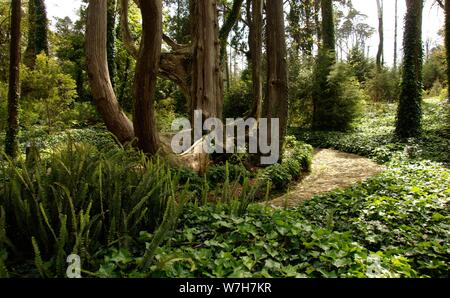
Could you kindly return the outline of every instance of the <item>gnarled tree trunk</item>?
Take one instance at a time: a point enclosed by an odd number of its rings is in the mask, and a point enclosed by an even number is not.
[[[383,4],[383,0],[376,0],[377,4],[378,17],[379,25],[378,31],[379,33],[379,44],[376,58],[376,62],[377,70],[380,71],[382,67],[383,63],[384,40],[384,27]]]
[[[134,131],[132,123],[125,114],[117,101],[110,78],[107,61],[107,0],[95,0],[90,2],[87,12],[86,43],[86,56],[88,73],[93,96],[98,110],[102,117],[109,131],[113,133],[121,143],[131,142],[134,138]]]

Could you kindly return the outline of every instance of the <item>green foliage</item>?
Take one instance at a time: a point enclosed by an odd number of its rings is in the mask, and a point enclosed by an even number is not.
[[[241,164],[231,164],[228,163],[224,164],[214,165],[208,168],[206,175],[208,181],[212,187],[216,186],[220,183],[222,183],[226,180],[227,174],[230,181],[234,181],[239,180],[241,183],[245,178],[249,178],[252,174]]]
[[[35,264],[41,276],[62,276],[61,268],[67,255],[73,253],[79,254],[84,262],[84,268],[96,267],[95,253],[100,249],[114,243],[127,248],[143,229],[150,231],[157,229],[158,240],[153,245],[158,245],[176,219],[179,209],[190,196],[185,187],[179,185],[177,176],[161,159],[148,160],[145,156],[129,150],[115,150],[101,152],[89,145],[69,143],[70,144],[54,151],[47,157],[34,157],[33,162],[23,161],[3,163],[0,172],[0,180],[4,182],[0,188],[0,209],[5,210],[1,218],[6,220],[6,235],[0,238],[2,245],[12,243],[14,248],[10,252],[17,258],[20,254],[29,259],[29,253],[34,250],[35,254]],[[152,260],[150,251],[146,261]]]
[[[231,84],[230,90],[225,94],[224,103],[224,109],[223,113],[225,118],[234,118],[243,117],[249,113],[252,107],[252,102],[251,85],[247,82],[238,81]]]
[[[265,184],[269,183],[276,190],[286,190],[290,183],[300,178],[304,172],[308,172],[311,168],[312,161],[313,149],[310,145],[296,141],[294,137],[288,136],[285,142],[285,147],[282,162],[270,166],[262,170],[260,177]]]
[[[423,68],[423,81],[424,89],[428,90],[432,89],[434,84],[437,83],[443,84],[446,80],[446,66],[445,49],[442,45],[431,50],[428,58],[425,62]]]
[[[354,122],[360,115],[362,111],[362,106],[365,96],[352,72],[350,68],[344,64],[338,63],[331,67],[332,57],[326,55],[321,58],[319,56],[318,65],[316,71],[316,77],[317,81],[315,84],[313,93],[314,101],[314,111],[313,128],[319,130],[328,130],[343,131],[351,129]],[[325,80],[324,76],[327,72],[327,68],[329,71]]]
[[[365,83],[370,76],[372,71],[373,71],[374,67],[373,63],[366,57],[364,53],[359,47],[355,47],[350,50],[348,57],[347,62],[352,70],[354,75],[361,84]]]
[[[290,111],[289,116],[289,123],[291,126],[310,127],[312,123],[313,107],[313,102],[312,93],[314,84],[312,66],[311,62],[302,60],[295,55],[290,55],[288,65],[289,77],[289,107]]]
[[[396,104],[392,104],[370,105],[367,114],[358,122],[357,129],[351,133],[331,132],[313,132],[304,130],[296,132],[299,139],[312,145],[318,148],[332,148],[346,152],[369,157],[383,163],[388,161],[395,157],[401,157],[406,160],[411,159],[426,159],[450,164],[450,157],[446,149],[450,147],[450,140],[448,135],[445,131],[446,123],[446,113],[447,105],[445,102],[434,100],[426,100],[424,103],[424,126],[427,129],[418,137],[400,140],[395,136],[395,118]]]
[[[366,86],[367,92],[373,102],[397,102],[400,94],[400,78],[397,71],[388,69],[383,69],[379,71],[375,71],[372,78],[367,81]]]
[[[22,79],[22,88],[25,95],[23,99],[23,114],[21,118],[25,120],[25,125],[31,125],[38,124],[45,125],[49,131],[65,125],[62,117],[63,113],[68,111],[76,98],[77,94],[75,81],[68,75],[64,74],[56,59],[49,58],[44,54],[37,55],[35,68],[32,71],[23,66]]]
[[[155,251],[156,264],[150,268],[150,277],[225,277],[232,278],[253,277],[313,277],[317,278],[334,277],[352,278],[421,277],[447,277],[449,265],[447,233],[450,227],[448,204],[448,187],[449,171],[435,164],[426,162],[409,165],[392,164],[387,172],[369,181],[345,191],[339,191],[315,198],[292,210],[266,208],[260,205],[251,205],[244,217],[227,213],[224,206],[210,205],[199,207],[189,205],[176,231],[164,245]],[[134,257],[130,250],[120,252],[116,249],[106,253],[99,274],[104,277],[128,277],[139,276],[136,264],[141,257]],[[142,248],[148,241],[143,238]]]

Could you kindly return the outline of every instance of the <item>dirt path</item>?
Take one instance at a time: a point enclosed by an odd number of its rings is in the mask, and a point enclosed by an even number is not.
[[[329,192],[341,188],[346,188],[356,183],[367,179],[383,171],[384,167],[366,158],[329,149],[319,149],[315,150],[311,173],[295,186],[291,188],[290,192],[283,196],[270,201],[269,205],[276,207],[295,207],[301,201],[310,199],[316,195]]]

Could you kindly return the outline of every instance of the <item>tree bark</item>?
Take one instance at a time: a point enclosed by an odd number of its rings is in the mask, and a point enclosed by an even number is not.
[[[287,67],[287,54],[285,34],[285,24],[283,6],[283,1],[269,1],[266,3],[267,15],[267,46],[268,68],[268,81],[267,102],[265,106],[265,116],[270,119],[273,118],[279,118],[280,122],[280,149],[283,148],[283,143],[287,128],[288,108],[288,90]]]
[[[193,23],[192,33],[194,53],[192,59],[191,111],[192,114],[194,110],[202,110],[204,118],[216,117],[220,118],[222,116],[223,96],[223,84],[220,59],[220,51],[219,32],[217,12],[217,0],[205,0],[203,1],[193,1]]]
[[[384,27],[383,20],[384,22],[383,11],[383,0],[376,0],[377,4],[378,15],[379,27],[379,43],[377,55],[376,60],[377,70],[380,71],[382,67],[383,63],[383,59],[384,41]]]
[[[112,86],[108,69],[107,60],[107,0],[90,1],[87,12],[86,43],[86,51],[87,69],[93,96],[98,110],[102,117],[109,131],[113,133],[121,143],[126,143],[134,140],[134,132],[133,125],[123,111],[118,102]]]
[[[449,92],[450,92],[450,0],[445,0],[444,9],[445,7],[445,39],[447,58],[447,80],[448,78],[447,84]],[[448,95],[448,98],[450,98],[450,95]]]
[[[140,2],[143,24],[143,32],[139,54],[137,62],[134,90],[135,96],[134,123],[134,128],[135,134],[138,140],[138,147],[146,153],[155,154],[159,148],[159,141],[154,110],[154,105],[157,76],[159,71],[159,67],[162,39],[162,4],[161,0],[149,0]]]
[[[19,116],[18,116],[20,92],[20,51],[21,29],[21,0],[12,0],[11,7],[11,31],[10,54],[9,80],[8,101],[8,118],[5,145],[5,153],[12,158],[15,158],[17,154],[17,140],[16,140],[19,128]]]
[[[250,30],[250,50],[251,54],[252,76],[252,86],[254,101],[251,115],[258,120],[261,118],[262,114],[263,89],[262,78],[262,49],[263,43],[262,39],[263,33],[263,0],[251,0],[252,4]]]
[[[399,104],[397,117],[396,134],[402,138],[407,138],[417,136],[420,132],[421,128],[422,110],[422,62],[423,58],[422,39],[422,22],[423,0],[406,0],[407,7],[407,11],[405,19],[405,29],[403,46],[404,50],[403,76],[402,83],[402,89]]]

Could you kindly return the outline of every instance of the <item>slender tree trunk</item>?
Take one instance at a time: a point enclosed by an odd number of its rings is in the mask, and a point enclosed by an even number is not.
[[[154,110],[154,105],[157,77],[159,70],[159,65],[161,52],[162,36],[162,0],[148,0],[146,1],[141,1],[141,11],[143,23],[143,32],[139,54],[136,68],[135,87],[134,131],[138,140],[139,148],[146,153],[155,154],[159,148],[159,141]]]
[[[252,87],[254,100],[253,105],[251,116],[255,117],[258,121],[261,118],[262,112],[263,88],[262,79],[262,49],[263,43],[262,39],[263,33],[263,0],[252,0],[252,15],[250,27],[250,38],[252,74]]]
[[[12,0],[11,7],[11,30],[10,53],[9,81],[8,100],[8,118],[5,145],[5,151],[11,158],[15,158],[17,154],[17,140],[16,140],[19,128],[19,116],[18,116],[20,92],[20,51],[21,29],[21,0]]]
[[[407,7],[407,11],[405,19],[405,29],[403,46],[404,48],[404,60],[403,71],[402,90],[398,109],[396,133],[400,138],[407,138],[417,136],[420,132],[421,127],[422,111],[421,107],[422,103],[422,62],[423,58],[422,39],[422,22],[423,0],[406,0]]]
[[[108,69],[107,60],[107,0],[91,0],[89,4],[87,11],[86,44],[86,59],[89,78],[93,96],[95,100],[97,108],[103,119],[109,131],[115,135],[121,143],[126,143],[134,140],[134,133],[133,124],[124,113],[117,100],[111,82]]]
[[[376,60],[377,70],[380,71],[383,65],[383,61],[384,41],[384,27],[383,4],[383,0],[376,0],[377,2],[378,17],[379,25],[379,43],[377,55]]]
[[[395,0],[395,22],[394,45],[394,70],[397,70],[398,49],[398,0]]]
[[[450,92],[450,0],[445,0],[445,39],[447,58],[447,80],[448,78],[447,84],[449,92]],[[448,95],[448,98],[450,98],[450,95]]]
[[[283,1],[269,1],[266,3],[267,15],[267,46],[268,68],[268,81],[267,102],[264,115],[268,118],[279,118],[280,124],[280,148],[283,148],[283,143],[287,128],[288,110],[288,90],[287,67],[287,54],[285,34],[285,24],[283,6]]]

